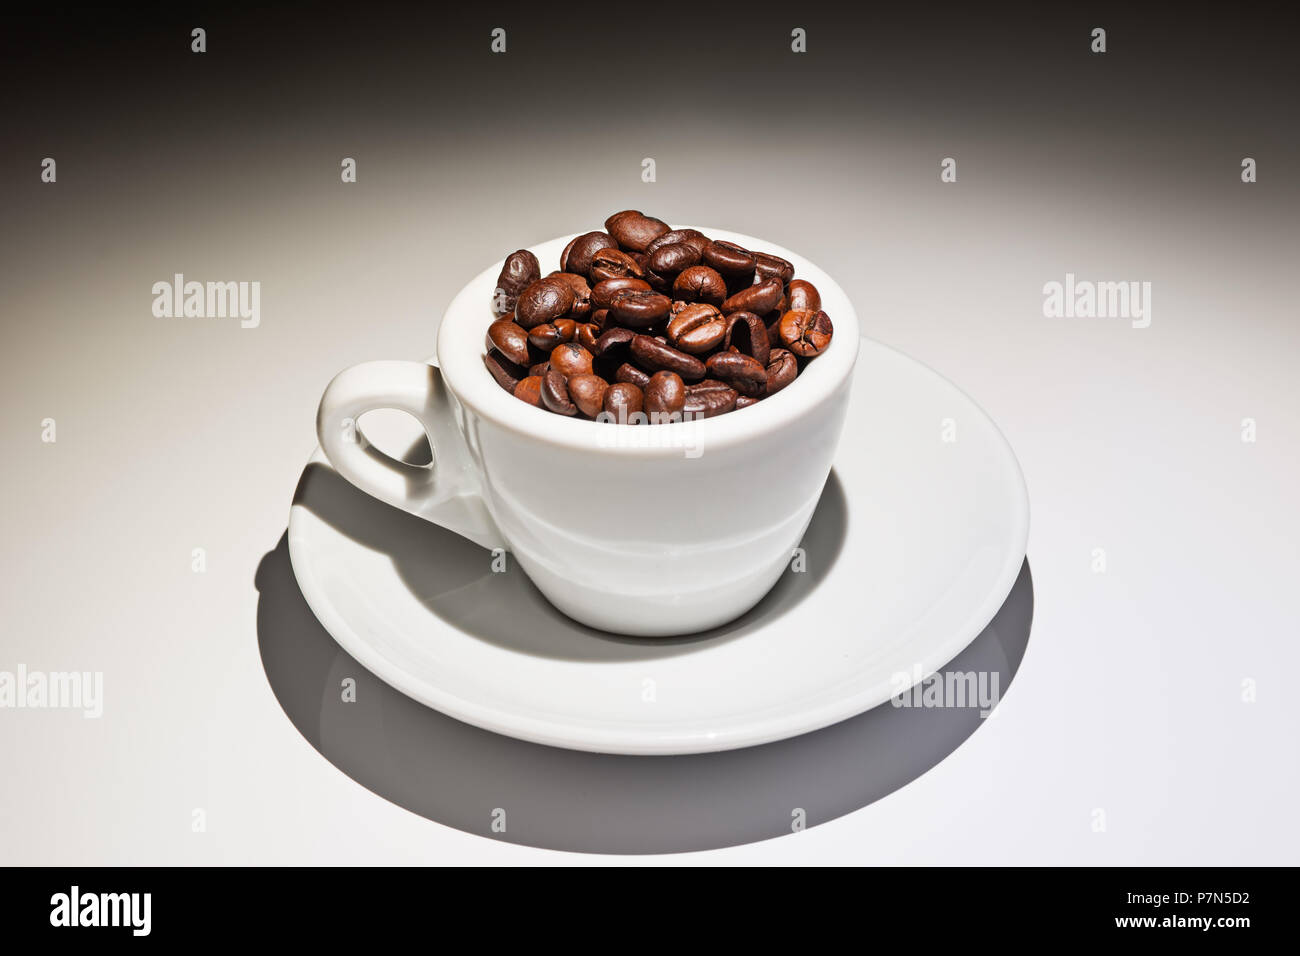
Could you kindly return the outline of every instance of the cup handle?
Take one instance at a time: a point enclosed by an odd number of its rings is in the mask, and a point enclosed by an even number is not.
[[[408,361],[370,361],[344,370],[329,383],[321,399],[317,419],[317,432],[322,450],[336,471],[365,493],[463,536],[489,550],[506,546],[483,501],[479,473],[455,420],[453,408],[439,369],[434,365]],[[412,465],[389,456],[368,441],[358,424],[365,412],[386,408],[401,410],[414,416],[423,425],[433,450],[433,463],[428,466]]]

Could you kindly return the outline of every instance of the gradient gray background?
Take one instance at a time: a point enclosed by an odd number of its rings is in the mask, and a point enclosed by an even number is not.
[[[467,279],[512,249],[596,225],[620,207],[752,233],[807,255],[849,287],[866,332],[948,375],[993,415],[1017,451],[1031,491],[1035,635],[999,715],[931,772],[870,807],[792,838],[674,858],[673,862],[1296,863],[1297,614],[1297,301],[1300,141],[1292,26],[1270,9],[1185,6],[1139,14],[1097,4],[1071,10],[849,15],[803,2],[661,17],[627,7],[568,15],[500,4],[447,16],[386,6],[66,15],[9,21],[4,40],[0,170],[4,543],[0,561],[0,669],[103,670],[106,715],[0,710],[2,863],[563,862],[589,858],[501,844],[434,825],[365,791],[306,745],[271,695],[257,650],[255,570],[282,535],[324,383],[342,367],[368,358],[428,356],[442,308]],[[1152,327],[1135,331],[1125,320],[1043,319],[1041,287],[1065,275],[1153,283]],[[263,323],[153,318],[150,285],[179,271],[196,280],[260,280]],[[189,54],[190,27],[208,29],[208,54]],[[506,56],[487,52],[492,27],[510,31]],[[1108,28],[1109,53],[1088,52],[1091,27]],[[808,29],[809,53],[789,53],[791,27]],[[339,183],[341,157],[358,159],[359,183]],[[1259,161],[1259,183],[1240,183],[1241,157]],[[939,161],[957,158],[958,183],[939,182]],[[58,159],[58,183],[39,182],[44,156]],[[58,443],[42,445],[40,421],[57,418]],[[207,549],[208,573],[190,573],[192,548]],[[1258,420],[1258,443],[1240,441],[1242,418]],[[658,182],[639,181],[644,156],[657,159]],[[1258,703],[1241,703],[1242,679],[1258,680]],[[1107,549],[1109,573],[1090,572],[1095,547]],[[192,808],[206,809],[207,833],[190,832]],[[1092,832],[1093,808],[1105,809],[1108,831]]]

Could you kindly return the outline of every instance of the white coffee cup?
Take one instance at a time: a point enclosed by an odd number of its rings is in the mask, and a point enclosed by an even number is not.
[[[482,273],[457,295],[444,315],[437,341],[437,363],[374,360],[336,375],[321,398],[317,426],[321,447],[337,472],[372,496],[464,536],[488,549],[505,548],[543,594],[566,615],[591,627],[631,636],[668,636],[700,631],[728,622],[757,604],[787,568],[820,498],[843,426],[859,344],[858,319],[844,291],[813,263],[763,240],[700,226],[705,235],[787,258],[818,289],[835,331],[830,346],[781,392],[750,407],[713,418],[656,425],[625,425],[566,417],[529,406],[500,387],[482,365],[485,339],[500,262]],[[415,415],[428,433],[435,461],[425,468],[391,458],[369,443],[357,425],[363,413],[386,407]],[[568,236],[532,247],[546,273],[556,266]]]

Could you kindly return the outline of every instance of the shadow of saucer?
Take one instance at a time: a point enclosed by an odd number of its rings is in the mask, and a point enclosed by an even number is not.
[[[257,568],[259,650],[270,685],[290,721],[324,757],[365,788],[429,820],[492,839],[544,848],[595,853],[661,853],[708,849],[753,842],[790,833],[796,824],[816,825],[856,810],[896,790],[935,766],[982,725],[980,706],[899,706],[891,702],[822,730],[756,747],[711,754],[651,757],[598,754],[554,748],[502,736],[455,720],[406,697],[370,673],[339,647],[309,610],[290,565],[286,535]],[[527,611],[553,622],[544,632],[562,648],[561,655],[587,661],[688,651],[702,642],[729,639],[795,606],[818,582],[787,582],[732,627],[672,642],[633,641],[580,627],[558,613],[518,575],[491,575],[516,579],[513,608],[495,599],[488,605],[507,620]],[[974,675],[999,696],[1010,686],[1029,640],[1034,590],[1027,560],[1003,607],[979,636],[940,673]],[[438,582],[426,599],[434,612],[460,589],[473,590],[482,572],[481,551],[472,563],[478,570],[458,570],[457,561],[427,557],[428,542],[415,543],[415,554],[393,558],[410,585],[421,589]],[[299,501],[329,502],[327,520],[373,547],[394,538],[373,539],[375,520],[392,521],[402,514],[357,493],[354,501],[322,477],[327,493],[300,492]],[[829,565],[844,540],[844,491],[833,477],[803,544],[812,567]],[[512,635],[489,613],[457,617],[457,627],[530,653],[542,650]],[[346,702],[343,683],[354,680],[355,699]],[[457,544],[439,537],[435,550]]]
[[[387,555],[406,588],[443,622],[484,641],[527,655],[583,661],[615,661],[660,659],[695,652],[743,635],[787,613],[814,592],[833,567],[843,547],[848,515],[844,487],[832,469],[801,544],[809,559],[804,573],[786,573],[755,607],[734,621],[710,630],[682,637],[650,639],[620,636],[581,625],[555,609],[523,573],[493,574],[489,553],[459,535],[382,502],[361,491],[325,464],[308,464],[293,501],[362,547]]]

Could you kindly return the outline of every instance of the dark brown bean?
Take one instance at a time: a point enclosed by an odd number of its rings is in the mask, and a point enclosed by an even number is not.
[[[672,371],[657,371],[650,379],[644,390],[644,407],[652,424],[657,421],[674,420],[680,416],[685,403],[685,388],[682,378]]]
[[[669,315],[672,302],[667,296],[653,292],[629,292],[615,298],[610,307],[610,317],[621,325],[632,328],[648,328]]]
[[[788,311],[817,311],[821,309],[821,297],[816,287],[810,282],[800,279],[795,279],[789,283],[788,292]]]
[[[613,237],[602,231],[592,231],[576,237],[568,246],[561,258],[560,266],[563,271],[585,277],[589,274],[592,266],[592,256],[601,249],[617,247],[617,242]]]
[[[589,374],[592,370],[592,354],[583,346],[575,342],[569,342],[557,346],[550,354],[550,366],[566,377],[579,374]]]
[[[518,250],[507,257],[499,274],[493,299],[497,314],[507,313],[514,309],[519,295],[532,283],[540,277],[540,265],[535,255],[527,250]]]
[[[604,395],[602,410],[612,416],[616,422],[624,424],[638,424],[642,417],[638,415],[636,420],[632,420],[633,416],[643,411],[644,399],[641,388],[629,382],[616,382],[608,387]]]
[[[605,380],[594,374],[579,374],[568,377],[567,384],[569,398],[583,415],[589,418],[594,418],[602,411],[605,392],[609,386]]]
[[[700,263],[700,253],[696,248],[685,243],[673,243],[662,247],[649,257],[648,266],[650,271],[670,283],[684,270]]]
[[[605,225],[607,231],[623,249],[634,252],[645,252],[647,247],[652,241],[671,230],[668,224],[635,210],[627,210],[613,214],[606,220]]]
[[[715,306],[703,303],[692,303],[677,311],[667,324],[666,331],[669,342],[676,348],[684,352],[695,355],[708,353],[722,344],[727,334],[728,321]]]
[[[617,350],[625,350],[636,335],[632,330],[621,327],[613,327],[602,333],[597,340],[594,354],[601,356],[612,354]]]
[[[631,277],[641,279],[645,279],[645,270],[632,256],[618,249],[600,249],[593,254],[591,270],[589,276],[592,283],[599,283],[610,279]]]
[[[544,406],[549,410],[558,414],[569,416],[576,414],[578,408],[571,400],[567,388],[566,377],[557,369],[551,366],[543,378],[540,388],[541,399]]]
[[[740,393],[721,383],[717,383],[716,387],[704,388],[689,386],[686,391],[683,410],[684,414],[691,417],[706,418],[726,413],[734,409]]]
[[[514,389],[520,380],[527,377],[527,372],[519,366],[507,359],[499,352],[494,349],[487,352],[483,358],[484,365],[497,383],[504,389],[513,393]]]
[[[577,326],[574,341],[586,349],[594,356],[596,353],[596,344],[601,333],[599,328],[595,325],[590,323],[582,323]]]
[[[791,352],[783,348],[777,348],[771,350],[767,363],[767,384],[766,395],[770,396],[778,392],[790,384],[796,377],[798,373],[798,360]]]
[[[522,328],[506,317],[492,323],[488,328],[488,338],[491,343],[505,358],[518,365],[526,366],[530,360],[528,348],[529,334]]]
[[[591,296],[591,289],[585,277],[566,272],[555,272],[546,277],[565,285],[573,292],[573,302],[565,316],[579,320],[584,319],[592,311]]]
[[[742,409],[758,403],[759,398],[751,396],[746,396],[742,395],[738,397],[735,406],[736,410]]]
[[[531,377],[543,377],[549,368],[549,361],[543,361],[533,364],[527,371],[527,375]]]
[[[727,289],[726,282],[718,271],[708,266],[701,265],[688,268],[678,275],[672,286],[673,298],[690,302],[703,302],[714,305],[720,306],[727,297]]]
[[[760,252],[751,252],[755,259],[756,282],[771,278],[779,278],[783,285],[790,282],[796,273],[794,267],[788,260],[768,253]]]
[[[513,391],[514,396],[535,407],[541,405],[541,391],[542,377],[530,375],[518,382]]]
[[[738,352],[720,352],[710,357],[707,364],[708,374],[724,382],[743,395],[758,397],[764,394],[766,387],[766,368],[752,357]]]
[[[784,315],[779,326],[779,332],[783,345],[797,356],[807,358],[819,355],[828,347],[833,335],[833,326],[825,311],[791,310]]]
[[[598,309],[609,309],[614,299],[621,295],[631,292],[648,292],[652,291],[649,283],[642,279],[630,277],[608,279],[600,282],[593,287],[592,294],[593,308]]]
[[[729,286],[741,286],[751,284],[755,272],[756,260],[750,252],[742,247],[730,242],[719,240],[712,240],[704,250],[702,258],[703,263],[720,273]]]
[[[576,333],[577,324],[573,319],[561,318],[535,326],[527,333],[528,342],[536,348],[549,354],[557,345],[565,342],[572,341]]]
[[[672,230],[661,235],[646,246],[645,252],[651,256],[661,248],[670,244],[695,240],[704,237],[697,229],[684,229]],[[703,246],[699,245],[701,251]]]
[[[520,294],[515,309],[517,323],[524,328],[530,330],[535,326],[564,316],[573,304],[573,292],[565,283],[549,279],[541,279],[532,283]]]
[[[766,367],[769,361],[770,345],[766,326],[761,318],[751,312],[739,311],[729,316],[723,348],[732,349],[755,359],[761,366]]]
[[[783,285],[779,279],[771,278],[751,285],[728,297],[720,307],[724,314],[742,311],[763,315],[773,310],[780,301],[784,293]]]
[[[630,348],[633,355],[639,364],[652,371],[666,371],[673,372],[684,380],[697,381],[705,376],[705,364],[698,359],[688,354],[646,335],[637,335],[632,341]]]
[[[634,365],[626,362],[617,368],[615,375],[616,382],[632,384],[642,389],[649,383],[650,375]]]

